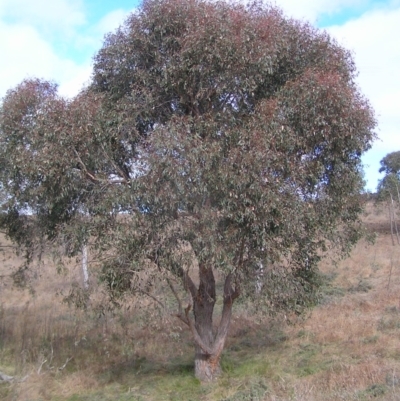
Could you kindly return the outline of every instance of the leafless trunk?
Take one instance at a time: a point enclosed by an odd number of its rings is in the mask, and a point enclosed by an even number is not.
[[[89,283],[88,264],[88,254],[87,245],[84,245],[82,249],[82,264],[83,282],[84,288],[87,289],[89,288]]]
[[[257,263],[256,276],[255,290],[256,294],[260,294],[262,290],[263,284],[264,269],[264,265],[261,261]]]
[[[396,189],[398,197],[398,201],[400,205],[400,195],[399,188],[396,181],[395,183]]]
[[[220,360],[224,347],[230,324],[232,312],[232,305],[234,301],[239,295],[239,290],[232,287],[232,275],[229,273],[225,280],[223,300],[223,309],[220,323],[216,329],[213,325],[213,315],[216,299],[215,280],[212,268],[204,266],[199,266],[199,274],[200,282],[197,290],[190,278],[189,289],[191,293],[193,303],[194,325],[188,313],[191,308],[186,308],[186,314],[187,322],[192,331],[193,336],[195,343],[195,375],[201,382],[211,382],[221,374]]]
[[[394,236],[394,231],[396,232],[397,242],[400,246],[400,239],[397,225],[394,202],[392,194],[390,193],[389,211],[390,217],[391,230],[392,242],[393,246],[395,245]]]

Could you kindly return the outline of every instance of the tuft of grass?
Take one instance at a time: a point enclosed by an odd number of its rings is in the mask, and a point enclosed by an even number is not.
[[[322,305],[328,304],[336,299],[340,298],[345,295],[346,291],[344,288],[335,284],[335,280],[338,275],[338,271],[330,271],[328,272],[323,272],[320,274],[321,276],[322,285],[320,289],[320,297],[319,304]]]
[[[246,358],[238,355],[233,355],[228,350],[224,355],[221,361],[222,370],[229,378],[252,377],[266,376],[268,377],[273,376],[274,372],[274,368],[271,364],[264,356],[258,357],[255,355],[250,355]]]
[[[371,290],[373,287],[369,281],[365,279],[360,279],[357,284],[350,287],[348,291],[351,292],[355,293],[358,292],[365,292],[365,293]]]
[[[0,371],[19,378],[29,375],[24,382],[0,383],[0,399],[6,401],[168,401],[172,400],[211,401],[244,401],[248,400],[279,401],[335,401],[339,400],[360,401],[374,400],[396,401],[400,390],[400,354],[398,343],[400,324],[399,303],[400,283],[400,269],[393,268],[389,279],[392,261],[400,260],[400,247],[392,247],[390,235],[381,230],[372,247],[361,242],[346,260],[333,266],[326,260],[320,266],[325,282],[322,292],[323,302],[300,320],[272,320],[255,311],[251,315],[248,303],[235,305],[231,328],[221,362],[223,374],[215,383],[201,384],[193,376],[193,344],[189,333],[178,321],[160,313],[151,303],[138,299],[126,300],[122,309],[110,311],[101,307],[102,295],[94,289],[93,309],[84,312],[70,309],[52,294],[67,292],[70,283],[79,281],[80,267],[68,266],[61,277],[54,274],[54,266],[46,259],[35,283],[36,295],[32,297],[27,291],[15,290],[3,285],[0,292]],[[372,210],[368,217],[371,227],[380,227],[386,215],[378,216]],[[5,253],[6,262],[0,268],[0,274],[6,274],[16,261]],[[171,309],[174,299],[160,289],[160,295]],[[61,369],[69,357],[74,357]]]
[[[379,338],[379,336],[375,334],[375,335],[370,336],[366,337],[361,340],[364,344],[376,344],[378,342]]]
[[[366,400],[379,398],[384,395],[387,391],[388,390],[386,385],[384,384],[373,384],[364,390],[359,392],[359,396],[361,400]]]
[[[377,330],[383,332],[392,331],[400,329],[400,316],[383,316],[383,317],[379,319],[377,326]]]
[[[255,380],[249,383],[245,386],[236,392],[234,394],[222,399],[221,401],[260,401],[264,400],[266,395],[269,391],[269,388],[264,379],[258,379],[260,380]]]

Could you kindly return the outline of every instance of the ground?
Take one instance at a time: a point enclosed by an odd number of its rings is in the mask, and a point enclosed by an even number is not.
[[[243,302],[237,304],[229,337],[222,361],[223,375],[216,383],[202,385],[193,377],[193,346],[189,334],[176,318],[162,312],[149,302],[127,302],[122,309],[113,313],[101,308],[101,292],[89,311],[77,310],[62,302],[73,282],[82,283],[78,260],[60,275],[55,273],[54,262],[46,257],[31,277],[34,293],[13,287],[6,275],[22,262],[8,247],[0,249],[0,371],[15,377],[14,382],[0,383],[0,399],[7,401],[22,401],[57,400],[61,401],[162,400],[242,401],[249,400],[279,401],[389,400],[400,400],[400,245],[392,245],[387,211],[368,204],[364,221],[369,230],[376,233],[376,243],[360,242],[349,257],[335,266],[328,259],[320,266],[327,283],[323,288],[320,304],[305,316],[295,319],[291,317],[267,318],[260,311],[248,312],[248,306]]]

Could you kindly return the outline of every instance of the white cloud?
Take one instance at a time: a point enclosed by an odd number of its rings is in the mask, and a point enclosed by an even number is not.
[[[362,91],[370,101],[376,112],[379,124],[378,133],[381,140],[375,143],[366,159],[372,160],[376,154],[381,158],[388,153],[400,149],[400,47],[398,43],[400,36],[400,5],[398,8],[376,9],[367,13],[355,20],[350,21],[342,26],[329,27],[328,31],[344,46],[354,51],[354,58],[359,71],[358,82]],[[372,169],[379,170],[379,163],[367,169],[367,176],[376,178],[377,174]],[[377,182],[370,179],[369,188],[374,188]]]
[[[71,96],[77,92],[78,81],[83,84],[90,77],[89,66],[90,60],[81,65],[62,55],[67,51],[77,49],[81,51],[80,44],[82,42],[77,29],[85,25],[86,20],[84,12],[84,5],[82,0],[0,0],[0,99],[4,94],[6,90],[13,87],[27,77],[37,77],[54,81],[60,84],[60,91],[66,95]],[[76,88],[74,93],[70,88]]]
[[[394,0],[375,3],[370,0],[297,0],[276,0],[277,5],[283,9],[286,14],[295,18],[305,19],[314,23],[323,15],[333,15],[341,12],[368,9],[370,10],[357,18],[353,18],[341,26],[328,27],[327,31],[345,47],[353,51],[356,64],[359,74],[357,81],[363,94],[369,99],[376,112],[378,123],[378,134],[381,139],[374,143],[372,148],[364,157],[366,177],[368,181],[367,188],[371,190],[375,190],[379,177],[379,161],[388,153],[400,149],[400,47],[398,43],[400,36],[400,0]]]
[[[91,56],[100,48],[104,34],[114,31],[125,19],[129,13],[121,9],[114,10],[93,25],[88,26],[84,12],[84,0],[0,0],[0,98],[4,95],[5,91],[27,77],[38,77],[56,81],[60,84],[60,92],[67,96],[74,96],[84,84],[88,82],[91,72]],[[400,149],[400,81],[398,77],[400,69],[400,47],[397,42],[400,35],[400,0],[387,0],[385,8],[382,2],[371,8],[371,0],[276,0],[276,4],[289,16],[315,22],[323,15],[333,15],[344,12],[365,9],[369,6],[371,11],[340,26],[331,27],[327,29],[341,44],[354,51],[356,64],[360,73],[358,80],[361,90],[371,102],[377,113],[381,141],[377,141],[364,160],[372,166],[366,170],[370,189],[375,188],[379,161],[386,153]],[[81,56],[81,64],[73,60],[75,51]]]
[[[0,0],[0,100],[7,90],[15,86],[24,79],[30,77],[37,77],[58,82],[60,94],[70,97],[74,96],[89,81],[91,73],[92,56],[101,46],[105,34],[113,31],[123,23],[129,12],[121,9],[114,10],[106,15],[94,25],[88,26],[85,22],[84,5],[82,0]],[[74,61],[76,54],[80,55],[81,63]]]
[[[92,66],[88,64],[83,66],[71,65],[68,69],[63,71],[64,72],[60,78],[59,83],[60,81],[59,91],[60,95],[70,98],[74,96],[82,89],[89,84],[92,71]]]
[[[83,1],[81,0],[0,0],[0,18],[21,23],[35,27],[48,33],[53,33],[71,34],[74,28],[85,23],[85,16],[83,10]]]
[[[25,25],[9,25],[0,23],[0,98],[5,94],[6,90],[16,85],[26,78],[31,77],[37,77],[58,82],[61,86],[62,92],[67,95],[74,95],[72,88],[76,88],[75,93],[78,91],[78,82],[82,84],[90,77],[90,67],[88,63],[84,65],[79,65],[71,60],[64,59],[56,55],[52,48],[39,34],[33,27]]]
[[[299,0],[295,1],[291,0],[277,0],[276,3],[285,13],[285,14],[294,18],[301,19],[315,23],[319,16],[323,14],[331,14],[336,13],[345,8],[359,7],[368,2],[368,0]]]
[[[111,32],[115,32],[118,27],[123,24],[129,13],[135,9],[128,11],[121,9],[117,9],[107,14],[102,18],[93,26],[89,28],[88,34],[81,38],[80,36],[78,46],[85,46],[89,47],[93,49],[93,53],[97,51],[101,46],[105,35]]]
[[[104,16],[97,24],[95,29],[102,35],[111,32],[115,31],[125,20],[130,12],[122,9],[118,9],[111,12]]]

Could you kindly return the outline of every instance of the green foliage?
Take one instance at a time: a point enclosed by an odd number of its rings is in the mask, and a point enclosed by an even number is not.
[[[335,272],[331,272],[328,274],[321,274],[321,280],[322,284],[319,290],[320,295],[319,304],[327,304],[336,299],[344,296],[346,292],[344,288],[336,285],[335,280],[337,273]]]
[[[385,176],[379,181],[378,186],[378,201],[387,200],[391,197],[395,199],[400,200],[399,192],[400,182],[400,151],[388,153],[380,162],[381,166],[378,172],[384,172]]]
[[[260,380],[249,384],[246,389],[238,391],[232,396],[231,396],[220,401],[259,401],[263,400],[268,392],[268,387],[264,380],[260,379]]]
[[[389,173],[379,181],[378,186],[378,196],[377,201],[385,201],[395,199],[393,200],[398,200],[399,198],[400,181],[398,175],[393,173]]]
[[[224,294],[224,304],[239,294],[265,299],[269,309],[289,309],[297,313],[315,303],[316,290],[320,283],[316,264],[329,248],[335,248],[337,256],[345,254],[360,237],[362,174],[361,155],[372,146],[375,123],[372,109],[355,84],[356,69],[350,54],[325,33],[307,24],[286,18],[278,8],[256,2],[252,5],[196,0],[148,0],[114,33],[107,36],[102,48],[95,57],[92,84],[75,98],[68,101],[59,97],[54,84],[37,80],[26,80],[6,94],[0,109],[0,181],[7,194],[6,217],[0,222],[10,237],[32,250],[38,244],[48,242],[68,256],[75,256],[88,242],[101,265],[102,279],[114,302],[126,292],[150,293],[152,288],[143,288],[143,281],[174,280],[190,290],[194,300],[197,294],[187,273],[195,266],[200,266],[201,286],[214,285],[214,271],[228,278]]]
[[[394,174],[398,175],[400,172],[400,151],[396,151],[388,154],[380,161],[381,166],[379,170],[379,172],[384,172],[387,174]]]

